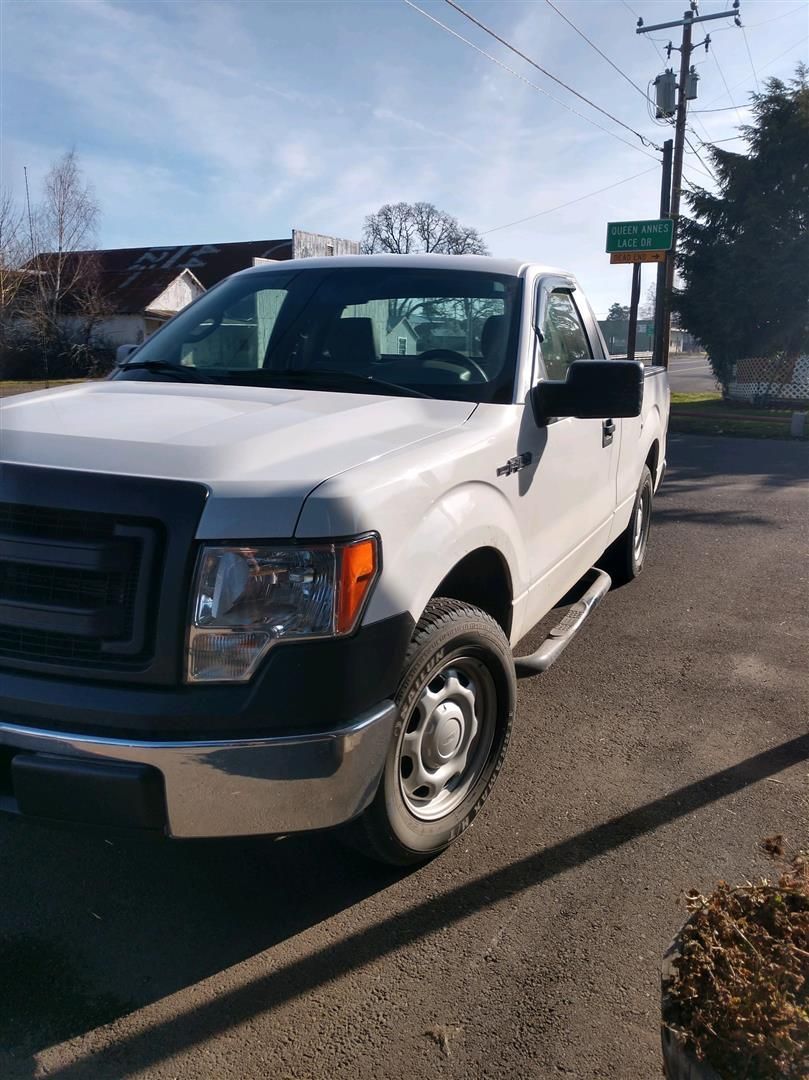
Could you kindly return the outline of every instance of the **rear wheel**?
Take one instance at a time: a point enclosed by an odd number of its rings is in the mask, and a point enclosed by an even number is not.
[[[396,699],[400,711],[381,782],[374,801],[348,831],[350,842],[379,860],[403,866],[425,860],[443,851],[469,826],[489,796],[505,757],[514,717],[516,686],[513,659],[508,641],[499,625],[483,611],[454,599],[436,598],[427,606],[411,641]]]
[[[605,568],[612,578],[615,585],[626,584],[638,576],[643,569],[648,543],[651,521],[653,490],[652,476],[648,466],[644,465],[629,524],[624,532],[608,549],[602,561]]]

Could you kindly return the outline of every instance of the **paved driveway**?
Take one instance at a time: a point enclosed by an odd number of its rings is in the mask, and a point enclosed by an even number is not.
[[[17,1078],[262,1078],[308,1080],[372,1078],[658,1078],[658,961],[683,916],[683,891],[768,870],[756,842],[774,832],[807,842],[809,746],[805,652],[809,615],[805,554],[809,519],[805,448],[779,442],[674,437],[670,449],[670,474],[658,499],[649,566],[640,582],[611,594],[586,632],[546,676],[521,684],[520,716],[508,764],[486,812],[454,850],[425,868],[406,875],[381,870],[336,850],[329,837],[173,846],[51,832],[0,822],[0,1077]]]

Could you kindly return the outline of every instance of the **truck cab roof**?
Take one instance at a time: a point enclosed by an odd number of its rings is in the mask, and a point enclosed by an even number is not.
[[[461,270],[521,276],[530,268],[542,274],[555,274],[570,276],[569,272],[556,267],[542,265],[514,258],[505,258],[477,255],[418,254],[386,254],[334,256],[281,261],[277,263],[263,263],[239,272],[241,275],[277,269],[284,272],[294,269],[387,268],[412,268],[442,270]]]

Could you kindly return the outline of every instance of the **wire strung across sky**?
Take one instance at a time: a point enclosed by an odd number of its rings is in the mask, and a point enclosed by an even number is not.
[[[705,162],[699,152],[694,146],[687,134],[684,137],[687,144],[691,151],[700,162],[706,171],[708,176],[716,182],[717,178],[713,170],[709,164]],[[694,136],[698,139],[700,138],[693,129],[689,129]]]
[[[642,36],[649,44],[654,49],[664,66],[668,66],[669,60],[664,55],[657,42],[650,34],[643,34]],[[624,0],[620,0],[624,7],[637,19],[639,18],[637,12]],[[707,138],[709,133],[703,122],[698,119],[695,122],[699,124]],[[655,106],[647,92],[646,98],[650,105],[653,113]],[[654,116],[650,114],[653,120]]]
[[[710,140],[706,141],[700,140],[701,144],[706,147],[714,146],[734,141],[744,140],[744,136],[740,135],[736,135],[727,138],[715,140]]]
[[[715,62],[724,86],[728,97],[732,104],[736,109],[738,119],[741,123],[742,118],[731,92],[718,58],[715,48],[712,51],[713,58]]]
[[[759,82],[752,56],[745,28],[742,25],[742,32],[747,53],[756,88],[756,93],[760,92]]]
[[[651,105],[651,99],[649,93],[645,91],[630,78],[585,34],[563,13],[559,9],[552,0],[544,1],[581,37],[626,81]],[[717,178],[712,168],[703,158],[690,139],[686,135],[686,141],[691,151],[703,167],[705,175],[716,182]],[[693,129],[689,129],[694,136],[702,143],[702,139]],[[623,4],[631,13],[632,11],[627,3]],[[709,133],[705,131],[707,137]]]
[[[426,11],[410,0],[402,0],[405,4],[513,76],[522,82],[580,118],[634,150],[654,160],[658,160],[654,154],[617,134],[550,93],[468,39]]]
[[[480,235],[485,235],[539,218],[570,206],[629,182],[633,180],[657,171],[657,165],[640,172],[588,193],[566,202],[514,221],[485,230],[481,231]]]
[[[801,4],[789,10],[773,17],[750,24],[746,24],[746,29],[753,29],[781,19],[799,12],[806,13],[806,4]],[[712,34],[729,31],[737,28],[729,25],[728,27],[722,27],[712,30]]]
[[[617,65],[575,24],[553,3],[553,0],[544,0],[548,5],[596,52],[627,82],[645,99],[648,100],[648,94],[636,83]]]
[[[644,146],[651,146],[658,150],[662,149],[637,131],[548,71],[504,38],[463,8],[454,0],[444,0],[447,4],[500,43],[543,74],[572,94],[638,138]]]
[[[738,111],[738,108],[734,105],[729,106],[725,106],[717,108],[695,109],[690,110],[691,115],[700,114],[733,111]]]

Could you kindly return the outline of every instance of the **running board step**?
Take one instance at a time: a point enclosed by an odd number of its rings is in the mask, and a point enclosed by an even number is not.
[[[596,575],[594,580],[580,599],[571,605],[560,622],[550,631],[548,636],[534,653],[524,657],[515,658],[515,667],[518,678],[528,677],[543,673],[555,662],[582,627],[611,587],[611,578],[605,571],[595,568],[587,573]]]

